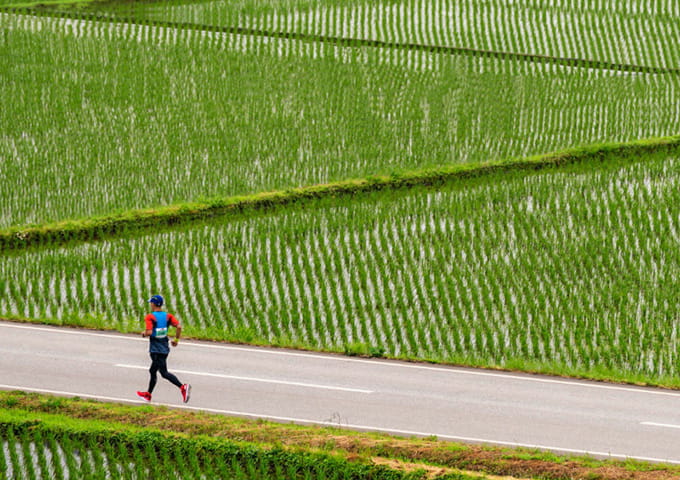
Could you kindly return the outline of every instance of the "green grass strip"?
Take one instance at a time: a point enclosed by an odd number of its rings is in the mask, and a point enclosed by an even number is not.
[[[209,199],[202,201],[113,213],[109,215],[78,220],[70,220],[38,226],[14,227],[0,231],[0,252],[20,251],[32,247],[60,245],[73,242],[93,241],[131,233],[153,232],[159,229],[219,217],[231,216],[235,217],[256,212],[271,212],[284,207],[327,198],[338,198],[370,193],[383,190],[398,190],[416,187],[436,187],[455,182],[461,182],[506,172],[536,171],[579,164],[601,165],[609,160],[641,160],[650,154],[680,152],[680,136],[638,140],[624,143],[611,143],[590,145],[531,157],[470,164],[454,164],[431,169],[371,176],[363,179],[356,179],[242,196]]]

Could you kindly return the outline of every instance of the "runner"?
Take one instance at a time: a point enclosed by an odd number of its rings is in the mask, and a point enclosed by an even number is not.
[[[161,376],[177,386],[180,390],[184,404],[189,402],[191,386],[180,382],[177,377],[167,370],[167,358],[170,352],[168,336],[169,325],[175,327],[176,331],[175,339],[171,342],[173,347],[177,347],[181,333],[181,325],[173,315],[163,311],[164,298],[160,295],[153,295],[148,302],[151,306],[152,312],[145,317],[145,329],[142,333],[143,337],[149,336],[150,340],[149,350],[152,361],[150,369],[150,379],[147,392],[138,391],[137,396],[150,403],[152,393],[157,382],[157,372],[160,372]]]

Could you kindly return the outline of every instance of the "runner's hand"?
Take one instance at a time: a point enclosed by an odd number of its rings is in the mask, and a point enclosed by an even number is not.
[[[178,342],[179,343],[177,339],[176,339],[172,341],[171,344],[174,347],[178,346]]]

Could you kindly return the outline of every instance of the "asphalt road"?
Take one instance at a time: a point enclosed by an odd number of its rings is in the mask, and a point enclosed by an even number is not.
[[[216,413],[306,424],[326,424],[358,430],[382,431],[403,436],[437,435],[438,439],[500,445],[534,447],[562,453],[587,454],[598,457],[627,458],[680,463],[680,392],[528,375],[319,354],[183,340],[172,352],[168,362],[170,371],[193,387],[190,404],[183,405],[178,389],[160,377],[151,403]],[[30,391],[139,404],[135,391],[145,390],[148,382],[148,340],[137,336],[0,322],[0,389]]]

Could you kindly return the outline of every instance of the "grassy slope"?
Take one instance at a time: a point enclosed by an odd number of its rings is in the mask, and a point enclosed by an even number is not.
[[[535,450],[474,446],[441,441],[431,438],[423,439],[403,438],[380,434],[352,432],[336,428],[289,425],[168,409],[164,407],[136,406],[103,403],[75,398],[71,399],[18,392],[0,392],[0,422],[16,419],[80,431],[150,433],[177,435],[183,438],[211,438],[255,444],[264,449],[281,448],[314,453],[326,453],[354,462],[369,465],[384,465],[398,469],[427,471],[430,476],[455,474],[464,479],[480,472],[492,475],[554,479],[572,478],[650,480],[680,478],[680,466],[655,465],[642,462],[601,461],[586,457],[565,457]]]
[[[122,474],[128,479],[130,463],[138,475],[145,476],[147,467],[151,469],[151,479],[163,478],[179,469],[182,473],[180,478],[206,478],[242,478],[237,472],[248,471],[248,478],[283,478],[284,472],[290,476],[285,478],[313,478],[323,472],[334,471],[341,478],[384,480],[400,480],[413,477],[383,464],[367,462],[350,461],[344,456],[318,450],[283,448],[277,445],[266,445],[201,434],[171,431],[116,420],[86,419],[65,415],[58,411],[47,413],[12,408],[0,410],[0,438],[6,438],[15,443],[17,439],[25,455],[29,443],[44,442],[33,451],[44,456],[38,460],[41,473],[36,477],[36,468],[23,470],[29,478],[42,478],[51,471],[43,453],[52,442],[65,448],[66,464],[61,467],[70,477],[78,467],[77,463],[68,460],[68,456],[82,445],[89,449],[98,448],[100,457],[88,470],[83,468],[80,472],[81,478],[109,477],[113,468],[120,468],[121,463],[129,470]],[[10,450],[8,462],[7,451],[3,452],[4,461],[0,466],[0,477],[5,478],[3,467],[7,461],[13,469],[12,478],[17,478],[17,469],[27,465]],[[60,399],[47,401],[52,410],[59,410]],[[178,451],[182,452],[184,459],[172,465]],[[220,459],[224,467],[215,466],[214,459]],[[56,478],[64,478],[57,473]]]
[[[524,158],[473,164],[456,164],[435,169],[419,170],[384,176],[373,176],[365,178],[256,194],[208,200],[201,202],[186,203],[150,209],[133,210],[104,216],[29,227],[15,227],[0,231],[0,250],[18,250],[46,244],[52,246],[75,241],[89,241],[137,232],[154,231],[161,227],[167,227],[220,216],[233,216],[237,217],[259,211],[271,212],[279,208],[325,198],[332,198],[369,193],[381,190],[405,189],[420,186],[439,186],[455,182],[463,182],[504,172],[533,171],[591,162],[595,165],[615,159],[639,160],[647,154],[680,151],[680,136],[639,140],[631,142],[593,145]]]

